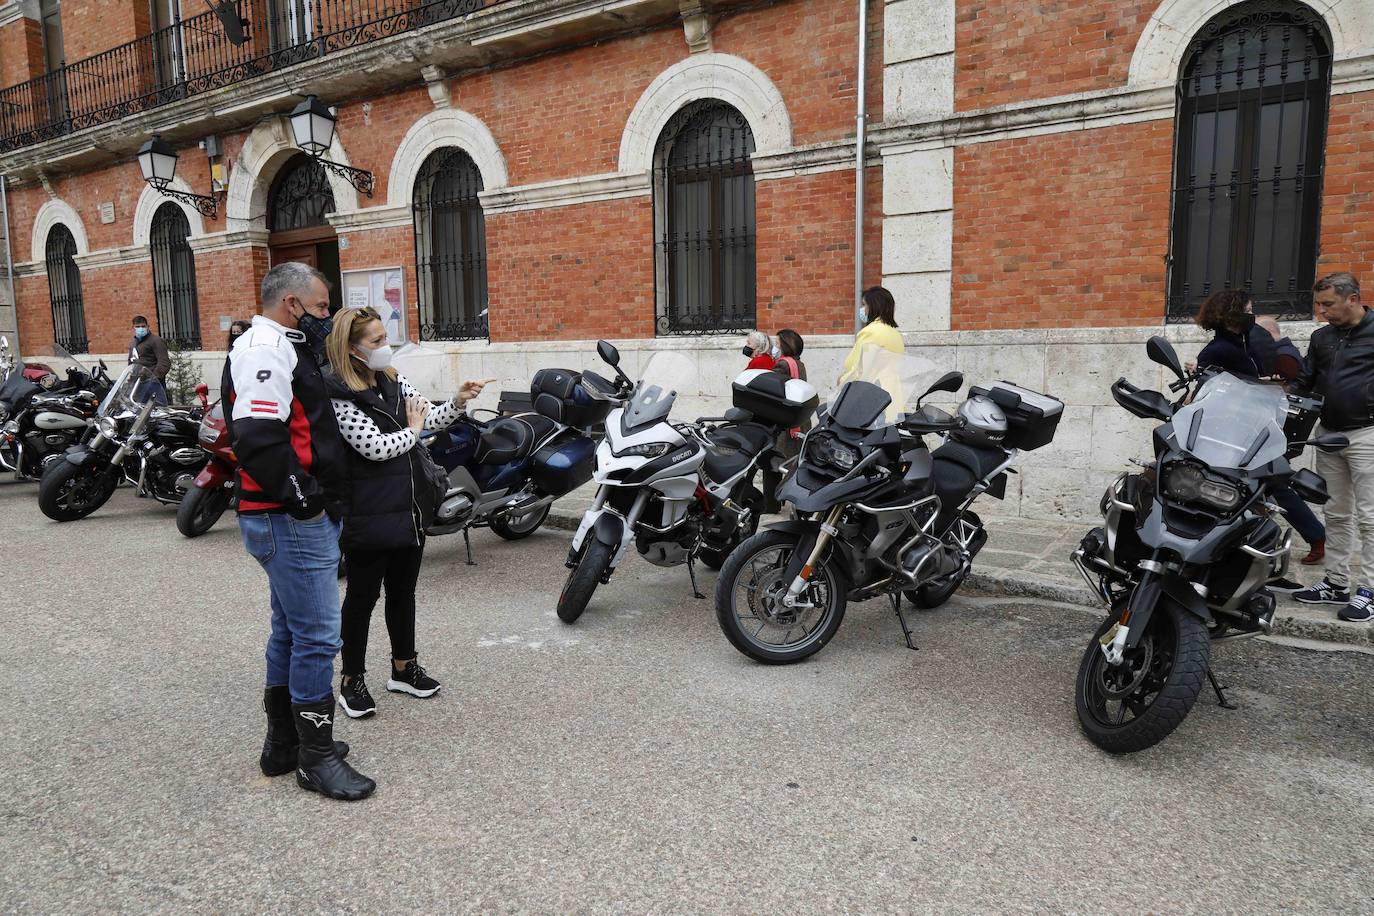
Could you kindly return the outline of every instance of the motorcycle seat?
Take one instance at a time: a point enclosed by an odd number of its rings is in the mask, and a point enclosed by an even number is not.
[[[745,422],[717,428],[707,435],[708,441],[727,449],[733,449],[744,452],[751,458],[769,447],[777,436],[768,428],[760,424]]]
[[[977,447],[955,442],[948,442],[932,453],[933,465],[932,478],[943,507],[950,510],[960,502],[973,490],[976,483],[1003,463],[1006,459],[1006,452],[999,448],[991,447]]]
[[[716,483],[722,482],[736,475],[752,462],[754,456],[741,450],[730,448],[720,448],[708,445],[703,467],[708,477]]]
[[[475,456],[478,463],[498,465],[520,460],[528,456],[536,442],[540,441],[554,429],[556,424],[548,418],[532,412],[508,417],[502,417],[492,420],[480,434]]]

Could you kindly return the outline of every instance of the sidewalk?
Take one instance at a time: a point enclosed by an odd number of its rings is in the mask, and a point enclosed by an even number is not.
[[[987,592],[1097,607],[1101,606],[1068,558],[1090,526],[1086,523],[1052,522],[994,517],[988,519],[989,541],[976,560],[967,586]],[[1299,604],[1286,595],[1278,595],[1278,607],[1274,620],[1274,635],[1374,648],[1374,623],[1351,623],[1337,620],[1335,606],[1311,606]],[[592,497],[593,489],[588,485],[554,503],[547,526],[575,530]],[[1323,571],[1321,566],[1302,567],[1294,556],[1288,576],[1308,584],[1320,580]]]

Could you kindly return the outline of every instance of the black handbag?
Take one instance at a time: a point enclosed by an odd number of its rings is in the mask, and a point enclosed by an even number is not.
[[[447,494],[450,485],[447,471],[435,461],[423,443],[418,443],[412,450],[417,469],[416,492],[416,501],[420,512],[422,529],[428,528],[433,522],[437,509]]]

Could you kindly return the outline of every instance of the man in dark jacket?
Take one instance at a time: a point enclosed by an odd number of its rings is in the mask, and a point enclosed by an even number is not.
[[[346,748],[333,742],[333,661],[341,646],[341,621],[336,574],[339,558],[339,503],[344,491],[344,447],[315,352],[327,334],[329,289],[323,275],[307,265],[287,261],[270,269],[262,282],[262,311],[235,343],[226,363],[222,387],[230,438],[238,461],[239,524],[246,549],[268,574],[271,597],[271,631],[266,650],[267,671],[264,701],[269,726],[259,765],[267,776],[295,770],[299,786],[337,799],[356,800],[373,793],[376,782],[358,773],[343,758]]]
[[[165,385],[165,380],[170,368],[170,357],[165,343],[161,337],[151,331],[145,316],[137,315],[132,319],[133,339],[129,353],[128,364],[137,363],[149,371],[152,377],[143,382],[147,389],[141,389],[137,399],[145,403],[151,398],[155,404],[164,405],[168,403]],[[151,393],[146,396],[141,392],[145,390]]]
[[[1357,534],[1362,544],[1362,573],[1367,583],[1374,575],[1374,315],[1362,304],[1358,279],[1344,271],[1322,277],[1314,286],[1314,305],[1328,325],[1313,332],[1299,386],[1324,398],[1318,432],[1339,432],[1349,437],[1351,445],[1336,453],[1316,452],[1315,469],[1326,481],[1330,499],[1325,508],[1327,525],[1326,576],[1321,582],[1294,595],[1301,602],[1345,605],[1337,615],[1344,620],[1374,620],[1374,590],[1364,586],[1350,591],[1349,564],[1354,553]]]

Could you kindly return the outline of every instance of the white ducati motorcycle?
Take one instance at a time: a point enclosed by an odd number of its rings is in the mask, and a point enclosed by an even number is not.
[[[698,559],[717,570],[732,550],[756,531],[765,501],[754,480],[762,470],[777,470],[784,460],[776,445],[784,431],[808,421],[818,405],[816,389],[808,383],[763,370],[745,371],[733,382],[733,408],[721,422],[672,423],[669,416],[678,393],[670,386],[696,374],[695,366],[681,353],[664,351],[653,355],[636,385],[621,370],[618,350],[601,340],[597,353],[617,372],[614,383],[586,371],[582,384],[594,395],[618,404],[605,421],[606,435],[596,451],[594,479],[599,488],[574,537],[566,564],[571,570],[558,600],[557,615],[568,624],[580,618],[597,586],[608,582],[632,544],[648,562],[665,567],[686,564],[695,597],[705,597],[696,589],[694,563]]]

